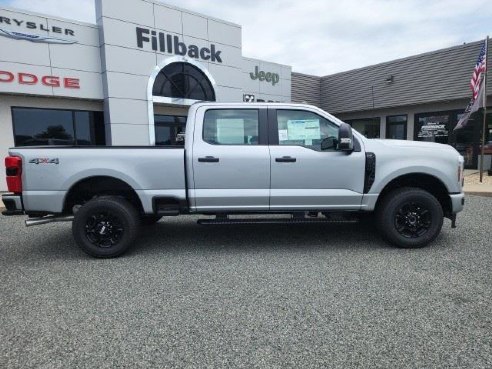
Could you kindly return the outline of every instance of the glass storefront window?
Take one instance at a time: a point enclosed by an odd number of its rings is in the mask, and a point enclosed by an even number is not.
[[[465,159],[465,168],[476,169],[480,143],[480,137],[482,117],[481,111],[473,114],[465,126],[457,130],[453,130],[463,113],[463,109],[448,111],[421,113],[415,115],[414,139],[420,141],[436,142],[453,146]]]
[[[350,124],[353,128],[363,135],[368,138],[380,138],[380,118],[378,117],[376,118],[359,119],[351,120],[347,120],[346,123]]]
[[[386,119],[386,139],[394,139],[407,140],[407,115],[398,115],[396,116],[388,116]]]
[[[155,136],[156,140],[155,144],[158,146],[184,146],[184,137],[186,122],[187,117],[183,116],[163,115],[154,115],[155,131]]]
[[[105,140],[104,121],[103,112],[81,111],[54,109],[46,109],[18,107],[12,107],[12,116],[15,146],[56,145],[105,145]]]
[[[437,114],[435,115],[418,116],[416,123],[416,139],[420,141],[427,141],[447,144],[450,128],[450,114]]]
[[[157,76],[153,86],[153,95],[158,96],[174,98],[181,98],[206,101],[215,101],[215,92],[211,83],[205,74],[198,68],[186,62],[175,62],[164,67]]]

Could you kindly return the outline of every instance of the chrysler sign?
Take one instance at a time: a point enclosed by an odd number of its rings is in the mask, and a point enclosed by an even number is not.
[[[74,36],[74,31],[70,29],[57,26],[52,26],[48,27],[45,23],[38,23],[30,21],[26,21],[21,19],[11,18],[0,16],[0,35],[2,36],[20,40],[25,40],[33,42],[44,43],[72,44],[77,42],[75,38],[71,38]],[[46,35],[35,34],[28,31],[26,32],[23,30],[36,30],[45,31]],[[62,37],[58,37],[58,35],[63,36],[68,36],[68,38]],[[20,29],[18,30],[12,30],[13,27]]]
[[[0,28],[0,35],[11,38],[21,40],[25,40],[33,42],[44,43],[68,44],[72,44],[78,42],[75,40],[69,40],[61,38],[52,37],[40,35],[10,31]]]

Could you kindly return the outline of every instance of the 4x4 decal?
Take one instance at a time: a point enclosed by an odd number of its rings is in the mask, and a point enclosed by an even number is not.
[[[29,163],[36,164],[59,164],[59,159],[57,158],[49,159],[51,158],[34,158],[29,161]]]

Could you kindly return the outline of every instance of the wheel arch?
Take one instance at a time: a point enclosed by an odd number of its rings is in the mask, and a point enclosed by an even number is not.
[[[422,189],[432,194],[440,203],[445,216],[450,216],[452,212],[452,208],[451,199],[449,195],[449,192],[445,184],[440,179],[433,175],[427,173],[417,172],[412,173],[408,173],[397,176],[391,180],[384,186],[379,195],[375,207],[376,210],[381,203],[383,198],[389,194],[392,191],[398,188],[407,187],[413,187]]]
[[[65,196],[63,203],[63,213],[72,213],[73,206],[82,204],[97,196],[117,196],[125,198],[136,207],[137,211],[143,214],[143,205],[141,200],[134,188],[125,181],[116,177],[104,175],[95,175],[80,179],[70,187]]]

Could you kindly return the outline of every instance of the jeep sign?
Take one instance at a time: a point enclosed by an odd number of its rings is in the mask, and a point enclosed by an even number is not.
[[[253,80],[259,79],[259,81],[265,81],[271,83],[273,86],[279,82],[279,74],[275,73],[260,71],[258,70],[258,66],[256,66],[255,69],[255,73],[250,72],[250,78]]]

